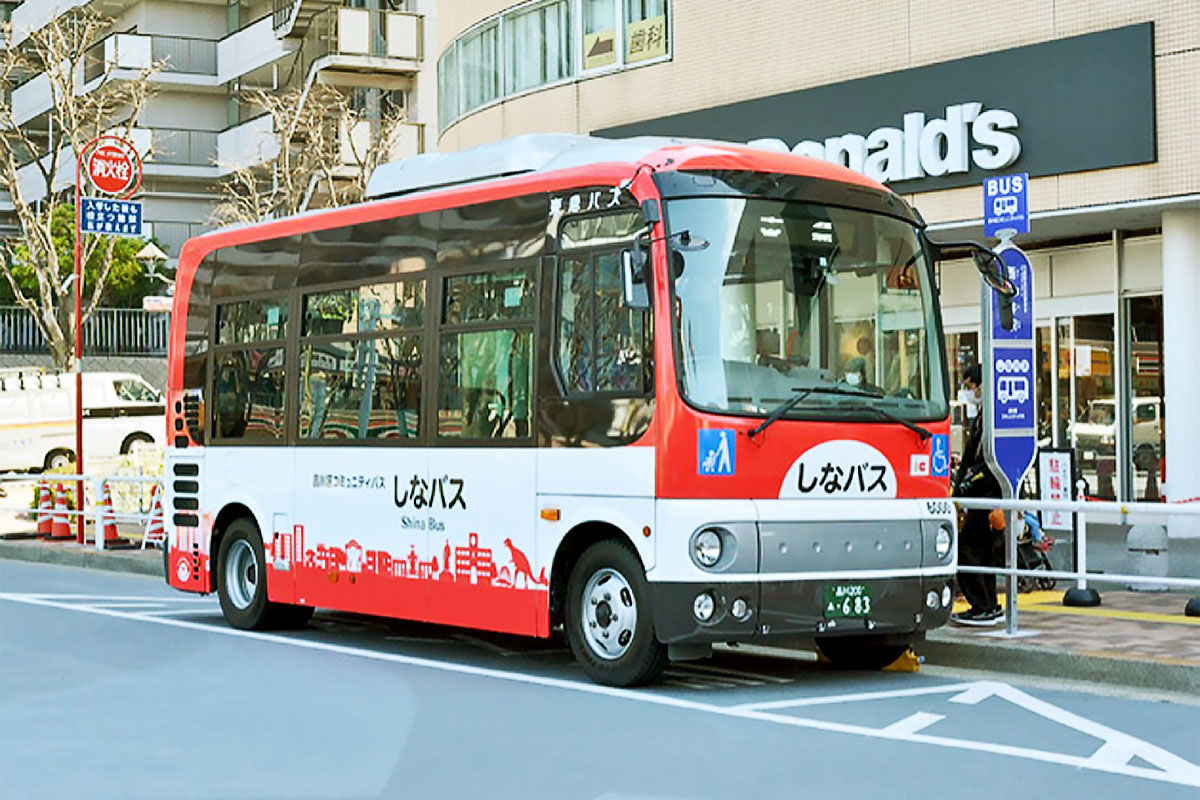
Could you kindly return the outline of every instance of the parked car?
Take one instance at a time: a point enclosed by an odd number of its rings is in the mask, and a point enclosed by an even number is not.
[[[1116,430],[1116,405],[1113,399],[1096,399],[1089,401],[1087,408],[1080,418],[1070,426],[1071,439],[1077,451],[1081,465],[1094,465],[1100,458],[1113,456],[1115,452]],[[1132,448],[1134,463],[1141,469],[1152,469],[1161,455],[1160,446],[1162,438],[1162,402],[1160,397],[1143,396],[1133,398],[1132,413]]]
[[[76,383],[74,374],[48,374],[25,369],[4,371],[0,376],[0,470],[52,469],[65,467],[75,462],[75,401]],[[163,442],[165,435],[165,407],[161,394],[135,373],[98,372],[83,374],[84,454],[112,455],[129,453],[136,443]]]

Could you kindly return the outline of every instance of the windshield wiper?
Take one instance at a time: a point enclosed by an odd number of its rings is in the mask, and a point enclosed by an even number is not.
[[[796,388],[792,391],[798,392],[774,409],[763,422],[748,432],[748,436],[752,438],[763,431],[802,402],[812,394],[822,394],[845,395],[869,397],[882,397],[883,395],[861,390],[836,386],[815,386],[804,389]]]
[[[904,419],[880,407],[863,403],[850,406],[841,406],[842,409],[870,411],[891,421],[902,425],[917,434],[923,442],[931,438],[933,434],[928,429]]]

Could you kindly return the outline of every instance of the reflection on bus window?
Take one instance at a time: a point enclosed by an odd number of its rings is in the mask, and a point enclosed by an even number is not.
[[[224,438],[235,438],[250,441],[281,442],[284,435],[284,409],[285,389],[283,348],[237,350],[219,355],[216,364],[216,436]]]
[[[529,435],[530,398],[532,393],[531,347],[532,333],[527,330],[500,329],[496,330],[443,334],[441,341],[438,416],[438,432],[439,436],[483,439],[525,437]]]
[[[624,305],[620,280],[620,260],[617,251],[563,259],[559,283],[559,330],[557,350],[558,365],[567,395],[586,393],[642,393],[647,382],[649,344],[647,340],[647,312],[628,308]]]
[[[217,344],[236,344],[280,340],[286,336],[286,325],[289,313],[288,301],[282,298],[253,300],[224,305],[218,308],[217,317]]]
[[[304,297],[302,336],[313,336],[364,333],[373,331],[420,327],[424,316],[425,297],[423,280],[369,285],[310,295]]]
[[[300,351],[299,437],[311,439],[412,439],[420,434],[420,419],[422,343],[419,336],[402,336],[394,338],[350,340],[306,345]]]

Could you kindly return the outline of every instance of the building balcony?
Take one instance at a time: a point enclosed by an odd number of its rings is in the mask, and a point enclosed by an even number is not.
[[[373,76],[413,76],[419,71],[424,55],[424,35],[423,16],[414,13],[332,7],[313,16],[301,42],[299,58],[292,82],[312,83],[316,72],[341,72],[369,74]]]

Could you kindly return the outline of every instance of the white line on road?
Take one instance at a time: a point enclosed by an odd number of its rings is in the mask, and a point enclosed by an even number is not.
[[[882,729],[884,731],[893,735],[914,734],[945,718],[944,715],[925,712],[917,712]]]
[[[1125,747],[1123,751],[1155,765],[1161,769],[1136,766],[1110,757],[1119,751],[1102,747],[1093,756],[1084,757],[1016,746],[876,728],[777,714],[742,706],[728,707],[650,692],[620,689],[587,683],[358,648],[310,640],[242,630],[191,621],[67,603],[34,594],[0,593],[2,600],[204,632],[209,634],[256,640],[284,646],[545,687],[733,718],[863,737],[913,743],[1005,756],[1200,788],[1200,767],[1156,746],[1085,719],[998,682],[984,681],[992,693],[1046,717]],[[923,693],[947,692],[947,687],[942,686]],[[963,684],[954,688],[969,689],[979,684]]]
[[[970,683],[960,683],[908,689],[858,693],[817,697],[809,697],[767,702],[743,704],[734,708],[741,710],[752,710],[757,711],[776,710],[794,707],[836,704],[851,702],[940,694],[962,690],[968,690],[976,684]]]

